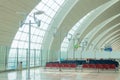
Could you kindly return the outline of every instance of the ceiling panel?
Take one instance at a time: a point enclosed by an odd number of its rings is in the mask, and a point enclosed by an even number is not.
[[[23,21],[24,16],[18,13],[30,13],[33,8],[41,1],[39,0],[0,0],[0,44],[5,45],[11,45],[12,40],[13,40],[16,33],[19,27],[19,23],[22,19]]]

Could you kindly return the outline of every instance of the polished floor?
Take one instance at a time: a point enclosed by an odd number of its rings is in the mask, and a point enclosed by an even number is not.
[[[98,70],[81,70],[83,71],[79,70],[64,70],[60,71],[55,69],[54,71],[54,69],[50,70],[50,69],[45,70],[43,69],[37,68],[35,69],[31,69],[30,74],[30,80],[120,80],[120,72],[118,71],[114,72],[116,71],[110,70],[100,70],[98,73]],[[28,80],[26,76],[27,76],[27,71],[25,70],[21,71],[17,71],[7,72],[1,72],[0,75],[0,80]]]

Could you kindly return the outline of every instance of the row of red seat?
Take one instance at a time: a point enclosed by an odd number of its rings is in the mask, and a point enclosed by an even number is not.
[[[116,68],[115,64],[84,64],[83,63],[82,68],[89,68],[102,69],[116,69]]]
[[[76,64],[72,63],[73,64],[63,63],[48,63],[47,62],[46,67],[53,68],[76,68],[78,66]]]

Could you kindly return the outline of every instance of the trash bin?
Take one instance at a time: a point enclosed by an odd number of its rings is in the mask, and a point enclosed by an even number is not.
[[[21,71],[22,69],[22,61],[18,63],[18,70]]]

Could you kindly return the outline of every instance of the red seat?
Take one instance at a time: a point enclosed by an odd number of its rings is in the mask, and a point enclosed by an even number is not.
[[[54,66],[54,67],[59,68],[59,63],[55,63]]]
[[[83,63],[82,68],[89,68],[89,65],[88,64],[84,64]]]
[[[96,64],[96,68],[100,69],[104,69],[104,68],[103,64]]]
[[[70,64],[65,64],[65,68],[69,68],[70,66]]]
[[[96,68],[96,65],[94,64],[89,64],[89,68]]]
[[[50,67],[50,64],[46,64],[46,67]]]
[[[76,68],[78,66],[75,64],[70,64],[70,68]]]
[[[115,64],[109,64],[110,67],[108,68],[112,69],[116,69],[116,68]]]
[[[104,69],[109,69],[110,68],[109,64],[103,64]]]

